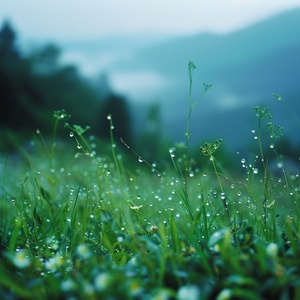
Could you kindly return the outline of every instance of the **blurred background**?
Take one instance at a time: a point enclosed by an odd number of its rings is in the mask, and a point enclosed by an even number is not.
[[[206,140],[213,141],[222,137],[225,152],[250,152],[258,122],[252,106],[268,106],[273,116],[273,123],[284,127],[284,136],[278,143],[278,147],[290,156],[299,159],[300,136],[298,132],[300,123],[300,1],[224,1],[220,0],[204,1],[157,1],[112,0],[108,1],[93,0],[86,2],[81,1],[33,0],[2,1],[0,11],[0,90],[1,108],[0,117],[1,151],[8,151],[27,142],[39,128],[45,137],[50,136],[53,130],[53,110],[64,109],[73,116],[70,123],[92,126],[89,133],[104,140],[109,138],[109,126],[106,116],[111,113],[115,126],[114,134],[117,141],[121,137],[147,159],[158,159],[169,146],[184,141],[189,105],[188,61],[193,61],[198,68],[194,71],[193,90],[193,100],[203,92],[203,83],[212,85],[193,111],[191,126],[191,146],[197,148]],[[68,138],[68,130],[59,130],[60,139]]]

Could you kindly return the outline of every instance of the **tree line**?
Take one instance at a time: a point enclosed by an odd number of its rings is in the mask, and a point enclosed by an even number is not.
[[[25,53],[18,44],[17,33],[11,24],[7,21],[2,24],[0,31],[0,98],[1,102],[0,117],[0,132],[1,136],[0,149],[6,151],[27,140],[38,129],[46,136],[51,135],[53,127],[53,110],[64,109],[71,115],[73,124],[87,125],[91,126],[91,133],[105,139],[109,139],[109,123],[106,118],[109,114],[113,116],[114,124],[114,134],[116,138],[121,137],[131,142],[133,136],[129,104],[126,98],[111,91],[103,93],[88,80],[82,76],[75,65],[62,65],[59,61],[61,53],[59,47],[53,44],[46,44],[35,48]]]

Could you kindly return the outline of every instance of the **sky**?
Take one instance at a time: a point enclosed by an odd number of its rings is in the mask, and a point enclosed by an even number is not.
[[[42,41],[58,41],[92,39],[116,35],[148,33],[149,34],[170,34],[174,35],[193,34],[203,32],[223,33],[234,31],[285,10],[300,7],[300,0],[250,0],[246,1],[238,0],[213,0],[207,1],[195,0],[68,0],[1,0],[0,9],[0,24],[5,20],[9,20],[17,31],[20,39],[30,39]]]
[[[69,42],[76,41],[84,45],[84,41],[95,40],[111,36],[138,35],[140,41],[140,35],[151,36],[164,38],[169,36],[198,34],[202,32],[219,33],[226,33],[237,30],[287,10],[300,7],[300,0],[208,0],[83,0],[0,0],[0,26],[6,20],[10,21],[17,33],[18,40],[21,44],[30,46],[39,43],[53,42],[60,46]],[[149,91],[158,90],[160,86],[166,84],[165,80],[157,74],[147,72],[141,73],[121,73],[113,68],[114,64],[121,59],[125,49],[117,47],[113,53],[110,48],[109,53],[98,53],[94,56],[75,49],[64,51],[61,57],[62,62],[78,65],[83,75],[94,78],[102,70],[109,69],[111,86],[118,91],[139,99],[140,93],[144,94],[145,90]],[[140,88],[137,90],[137,81]]]

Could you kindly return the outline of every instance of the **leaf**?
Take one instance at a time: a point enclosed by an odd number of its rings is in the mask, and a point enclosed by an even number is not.
[[[171,214],[170,223],[171,237],[175,253],[176,252],[180,252],[180,242],[177,227],[176,222],[175,222],[173,214]]]

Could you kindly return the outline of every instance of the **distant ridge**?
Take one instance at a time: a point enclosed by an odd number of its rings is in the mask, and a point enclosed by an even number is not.
[[[300,8],[280,14],[241,30],[222,35],[211,34],[207,33],[173,39],[139,51],[127,68],[149,69],[173,80],[174,85],[165,91],[161,98],[165,119],[169,124],[174,139],[179,140],[183,135],[186,116],[187,98],[187,78],[186,67],[189,60],[194,61],[198,67],[195,73],[195,85],[201,86],[201,82],[213,83],[213,89],[207,94],[194,113],[193,137],[194,141],[205,137],[223,135],[227,140],[231,139],[228,143],[232,148],[245,147],[245,143],[250,139],[245,138],[252,120],[252,106],[265,104],[272,107],[272,111],[278,122],[285,126],[285,135],[294,138],[294,142],[300,142],[300,137],[294,137],[295,123],[284,112],[282,105],[276,105],[271,93],[281,93],[294,111],[300,111]],[[235,140],[232,140],[232,133],[233,127],[239,130],[235,132]],[[203,130],[198,130],[203,124],[210,124]],[[172,112],[168,109],[172,104]],[[231,101],[228,105],[225,101]],[[172,103],[176,103],[175,107]]]
[[[201,140],[211,137],[224,139],[224,143],[235,149],[245,148],[249,139],[249,132],[255,118],[252,111],[253,105],[268,105],[272,110],[275,122],[285,127],[285,136],[293,138],[293,143],[300,144],[300,135],[294,135],[296,123],[290,116],[286,108],[272,97],[272,93],[280,93],[292,110],[297,114],[300,110],[300,8],[284,12],[252,25],[227,34],[218,34],[202,33],[188,36],[151,38],[147,41],[147,36],[125,37],[95,41],[91,41],[85,45],[79,43],[68,48],[84,52],[94,67],[101,54],[106,59],[106,54],[113,54],[109,63],[104,67],[99,59],[99,73],[106,71],[113,84],[116,78],[121,82],[129,82],[132,86],[125,91],[117,90],[125,94],[132,103],[133,114],[137,123],[136,128],[142,128],[141,122],[147,108],[144,103],[150,99],[160,102],[164,124],[167,129],[167,135],[178,141],[183,140],[188,108],[188,89],[187,66],[189,60],[193,61],[197,66],[194,81],[194,91],[196,95],[201,91],[203,82],[209,83],[213,85],[212,89],[208,92],[193,113],[192,132],[191,143],[197,144]],[[158,84],[146,90],[141,80],[149,80],[157,75]]]

